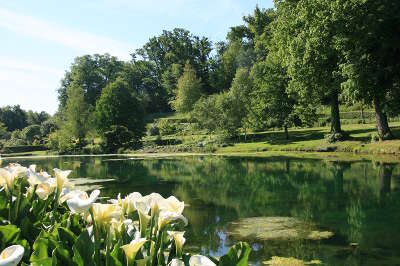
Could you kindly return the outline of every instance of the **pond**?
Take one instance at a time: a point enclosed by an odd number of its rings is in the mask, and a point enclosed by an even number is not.
[[[229,246],[236,241],[245,240],[252,245],[251,261],[252,265],[261,265],[273,256],[292,257],[307,261],[318,259],[325,265],[400,265],[400,164],[394,164],[366,161],[347,162],[283,157],[270,157],[266,158],[199,156],[155,158],[131,158],[115,157],[72,157],[5,159],[3,165],[9,162],[19,162],[24,165],[37,164],[39,169],[49,170],[55,167],[73,170],[72,178],[88,189],[101,187],[102,197],[115,197],[119,192],[123,195],[136,191],[145,194],[157,192],[166,197],[173,195],[184,201],[186,206],[184,214],[190,221],[185,237],[189,240],[185,245],[187,251],[217,256],[226,252]],[[295,237],[291,236],[270,237],[261,233],[268,228],[268,223],[284,219],[297,224],[307,225],[329,234],[326,238]],[[243,224],[247,227],[241,232]]]

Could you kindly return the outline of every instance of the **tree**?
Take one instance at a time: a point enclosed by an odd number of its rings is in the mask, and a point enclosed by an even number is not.
[[[224,137],[231,138],[239,135],[239,129],[246,126],[248,111],[249,113],[250,103],[248,97],[252,89],[252,81],[246,68],[239,68],[233,81],[232,87],[229,91],[209,96],[209,97],[200,99],[194,106],[192,116],[198,123],[200,127],[206,129],[210,132],[216,132],[220,134]]]
[[[288,85],[288,90],[292,93],[297,93],[296,97],[303,106],[307,106],[312,100],[314,105],[321,103],[330,105],[331,111],[331,134],[341,133],[341,129],[339,107],[339,99],[341,79],[340,71],[339,67],[341,63],[340,53],[336,46],[336,38],[338,35],[337,15],[332,8],[332,1],[328,0],[309,0],[287,1],[276,1],[277,17],[273,25],[273,39],[274,45],[279,51],[278,57],[281,58],[290,78]]]
[[[193,108],[193,106],[196,102],[201,96],[201,80],[197,76],[195,71],[190,64],[191,63],[186,63],[183,74],[178,81],[176,98],[172,101],[172,105],[175,110],[179,112],[184,113],[190,112]]]
[[[22,136],[25,141],[29,144],[32,144],[35,139],[39,140],[41,137],[40,125],[30,125],[22,130]]]
[[[0,123],[0,138],[4,138],[7,133],[7,128],[1,121]]]
[[[47,136],[51,133],[55,132],[58,128],[57,124],[53,119],[49,119],[49,120],[43,122],[40,126],[41,135],[43,136]]]
[[[201,88],[203,93],[207,93],[210,92],[210,87],[208,83],[209,77],[209,64],[208,60],[212,49],[212,43],[206,38],[192,35],[189,31],[181,28],[176,28],[171,31],[164,30],[161,35],[152,38],[141,48],[135,52],[145,60],[150,62],[155,65],[157,79],[160,85],[163,83],[163,89],[169,92],[171,88],[176,88],[176,83],[172,87],[169,83],[167,88],[164,85],[168,84],[163,82],[163,77],[165,72],[174,72],[173,68],[174,68],[176,64],[184,66],[188,60],[196,72],[196,75],[204,81]]]
[[[368,0],[346,1],[338,1],[333,5],[335,12],[339,16],[340,35],[338,39],[338,46],[342,52],[342,56],[346,59],[341,68],[343,74],[346,79],[342,84],[347,94],[352,96],[358,100],[373,104],[376,115],[376,124],[379,136],[381,140],[393,138],[388,122],[388,114],[398,115],[400,103],[399,101],[400,52],[399,44],[400,40],[400,19],[398,15],[400,12],[400,2],[387,0],[379,1]]]
[[[91,106],[95,107],[96,102],[105,86],[116,79],[123,68],[123,62],[118,60],[117,58],[108,54],[101,55],[97,54],[93,55],[87,55],[75,58],[74,62],[71,66],[69,71],[66,71],[65,75],[61,82],[61,86],[58,90],[58,97],[61,111],[66,107],[68,96],[68,89],[73,83],[76,85],[81,87],[83,91],[85,102]]]
[[[61,126],[61,130],[63,131],[63,136],[68,136],[68,138],[72,138],[76,142],[78,147],[84,145],[86,134],[90,126],[89,115],[90,117],[90,110],[84,98],[84,91],[82,87],[76,83],[72,82],[69,87],[67,92],[68,96],[66,104],[65,116],[65,120]]]
[[[103,133],[110,130],[112,126],[123,126],[133,133],[133,137],[138,142],[144,134],[145,131],[144,114],[143,106],[137,97],[131,92],[127,83],[121,79],[118,79],[107,86],[103,91],[97,103],[96,110],[96,115],[97,127],[101,133]]]
[[[30,125],[38,125],[42,124],[42,123],[50,118],[50,115],[47,113],[43,111],[39,113],[38,112],[34,112],[30,110],[26,113],[27,117],[27,124]]]
[[[168,94],[163,88],[158,79],[154,63],[148,61],[141,60],[125,63],[124,70],[120,73],[120,77],[129,84],[130,90],[135,93],[142,103],[145,110],[149,113],[163,112],[170,111],[170,107],[168,103]]]
[[[111,126],[110,129],[103,134],[103,140],[102,147],[103,145],[103,150],[108,153],[114,153],[118,151],[118,149],[123,148],[125,149],[130,148],[134,148],[137,144],[138,143],[133,133],[123,126]]]
[[[27,118],[26,113],[25,111],[21,109],[19,105],[14,105],[16,106],[7,106],[3,108],[0,108],[0,122],[4,123],[7,128],[10,132],[15,130],[17,129],[21,129],[25,128],[28,124],[27,123]]]
[[[252,112],[249,113],[253,126],[257,129],[264,129],[274,127],[280,127],[284,129],[287,140],[289,138],[288,133],[288,127],[292,126],[297,119],[298,122],[297,116],[294,115],[294,109],[295,101],[287,92],[287,88],[289,79],[284,68],[277,62],[269,57],[266,61],[260,62],[254,65],[252,69],[252,76],[254,80],[254,90],[251,95],[252,108]]]

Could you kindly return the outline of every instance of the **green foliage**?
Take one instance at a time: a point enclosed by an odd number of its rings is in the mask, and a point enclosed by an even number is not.
[[[288,89],[298,100],[298,105],[308,106],[310,103],[315,106],[320,103],[325,104],[330,104],[332,110],[331,119],[332,131],[337,132],[341,132],[338,105],[338,96],[340,92],[340,86],[342,79],[339,70],[341,61],[340,52],[337,48],[336,43],[338,36],[338,29],[336,21],[336,14],[332,7],[330,0],[302,0],[297,2],[287,1],[280,1],[276,3],[277,11],[277,18],[273,25],[273,51],[277,57],[281,59],[289,77]],[[315,99],[315,103],[310,101]]]
[[[40,125],[40,131],[42,136],[47,136],[51,133],[55,132],[58,128],[58,127],[57,123],[53,120],[50,119],[45,121]]]
[[[220,266],[227,266],[231,265],[242,266],[247,266],[248,264],[248,258],[250,254],[251,250],[250,246],[247,243],[241,242],[233,246],[228,250],[227,254],[221,257],[218,264]]]
[[[237,136],[240,128],[246,126],[246,120],[249,109],[249,100],[246,96],[249,94],[252,87],[252,83],[248,71],[242,68],[237,70],[237,72],[231,88],[228,92],[226,92],[200,99],[195,105],[191,116],[197,121],[200,127],[206,129],[210,132],[217,132],[223,136],[228,138]]]
[[[64,110],[67,106],[67,102],[69,97],[68,92],[71,86],[85,87],[84,94],[85,103],[93,107],[95,107],[97,99],[100,97],[101,93],[105,86],[116,79],[122,69],[124,64],[115,57],[108,54],[100,55],[96,54],[94,55],[87,55],[75,58],[74,62],[69,71],[66,72],[64,77],[61,82],[61,86],[58,90],[58,97],[60,105],[60,110]]]
[[[162,136],[175,134],[177,130],[176,124],[168,119],[159,119],[157,123],[158,129],[159,127],[159,132]]]
[[[186,63],[183,74],[178,81],[176,97],[172,102],[172,105],[175,110],[182,113],[186,113],[192,111],[193,107],[196,102],[201,96],[201,89],[202,85],[201,83],[201,79],[197,78],[195,70],[190,64],[191,63]]]
[[[4,123],[0,122],[0,139],[5,137],[7,132],[7,128]]]
[[[28,144],[32,144],[35,139],[39,139],[42,137],[40,127],[39,125],[30,125],[22,130],[22,137]]]
[[[134,148],[138,146],[138,141],[135,137],[133,132],[129,131],[126,127],[122,126],[112,126],[109,131],[105,131],[103,134],[103,141],[102,146],[104,151],[108,153],[113,153],[117,152],[119,148],[129,149],[130,148]]]
[[[34,112],[30,110],[27,113],[26,111],[27,121],[28,125],[38,125],[42,124],[42,123],[50,118],[50,115],[47,113],[43,111],[39,113],[38,112]]]
[[[69,144],[75,143],[79,147],[84,146],[85,140],[86,135],[90,127],[90,112],[89,107],[84,98],[84,89],[77,84],[73,82],[68,89],[68,99],[66,105],[65,116],[65,120],[62,125],[60,131],[58,135],[60,143],[58,148],[61,150],[68,150],[72,146]]]
[[[96,110],[97,128],[103,133],[110,130],[114,126],[121,126],[126,127],[129,131],[133,133],[133,141],[138,142],[143,135],[145,130],[144,121],[144,111],[138,98],[130,91],[127,83],[120,79],[117,79],[116,81],[110,84],[104,89],[100,98],[97,103]]]
[[[158,136],[160,134],[160,130],[158,126],[158,123],[157,122],[153,122],[148,128],[147,133],[148,136]]]
[[[1,108],[0,109],[0,122],[1,122],[6,126],[9,131],[13,131],[18,129],[20,130],[24,128],[28,125],[27,120],[27,116],[25,111],[21,109],[19,105],[14,105],[16,106],[8,106]]]

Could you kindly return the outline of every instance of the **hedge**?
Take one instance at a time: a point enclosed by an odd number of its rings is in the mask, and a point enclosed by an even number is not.
[[[2,148],[0,152],[4,154],[15,153],[31,152],[36,151],[41,151],[48,150],[48,148],[44,145],[23,145],[19,146],[6,146]]]

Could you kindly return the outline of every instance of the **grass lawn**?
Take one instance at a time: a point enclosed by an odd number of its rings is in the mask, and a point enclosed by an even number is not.
[[[224,147],[218,149],[217,153],[250,152],[273,151],[303,151],[312,152],[329,147],[333,148],[338,152],[348,152],[373,154],[377,153],[384,154],[400,154],[400,140],[394,140],[382,142],[371,142],[371,135],[376,132],[375,124],[356,124],[352,125],[343,125],[342,129],[350,134],[349,140],[330,144],[324,139],[325,134],[329,133],[330,128],[326,127],[306,129],[297,129],[289,131],[290,139],[286,140],[283,132],[270,131],[249,135],[249,141],[236,143],[232,146]],[[400,122],[391,123],[394,135],[400,137]]]

